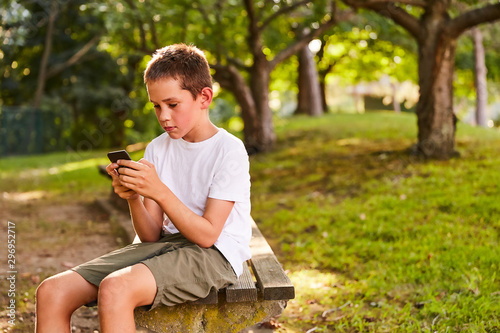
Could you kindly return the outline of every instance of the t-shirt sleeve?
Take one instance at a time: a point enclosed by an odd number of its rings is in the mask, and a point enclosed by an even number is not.
[[[221,158],[221,162],[215,170],[213,181],[210,189],[208,197],[216,199],[239,202],[248,200],[250,193],[249,159],[245,149],[233,150],[227,153]]]

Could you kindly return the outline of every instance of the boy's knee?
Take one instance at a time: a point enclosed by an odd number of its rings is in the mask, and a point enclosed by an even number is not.
[[[123,278],[117,275],[112,273],[102,280],[99,287],[98,298],[98,304],[101,306],[113,306],[113,304],[119,303],[123,300],[127,298],[127,293],[128,289],[125,282]]]
[[[50,300],[51,302],[59,297],[59,293],[61,289],[58,280],[56,276],[52,276],[41,282],[36,291],[36,298],[38,302],[43,301]]]

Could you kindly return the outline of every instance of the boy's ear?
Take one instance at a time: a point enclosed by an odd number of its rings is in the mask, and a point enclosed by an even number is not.
[[[203,109],[204,108],[208,108],[212,101],[213,97],[213,91],[211,88],[207,87],[203,88],[200,94],[201,101]]]

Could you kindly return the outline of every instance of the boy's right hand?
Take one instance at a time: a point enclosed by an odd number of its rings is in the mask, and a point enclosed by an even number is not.
[[[114,189],[114,192],[121,198],[128,200],[134,200],[140,198],[139,194],[134,191],[123,185],[122,184],[118,176],[119,176],[117,169],[120,167],[117,163],[110,163],[106,168],[107,173],[112,177],[112,185]]]

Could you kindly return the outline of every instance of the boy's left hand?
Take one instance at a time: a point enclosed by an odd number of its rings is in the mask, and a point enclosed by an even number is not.
[[[164,186],[159,177],[153,164],[143,158],[137,162],[126,160],[120,160],[118,164],[127,168],[120,168],[120,173],[119,178],[123,185],[138,193],[143,196],[154,200],[154,195],[160,193],[162,185]]]

